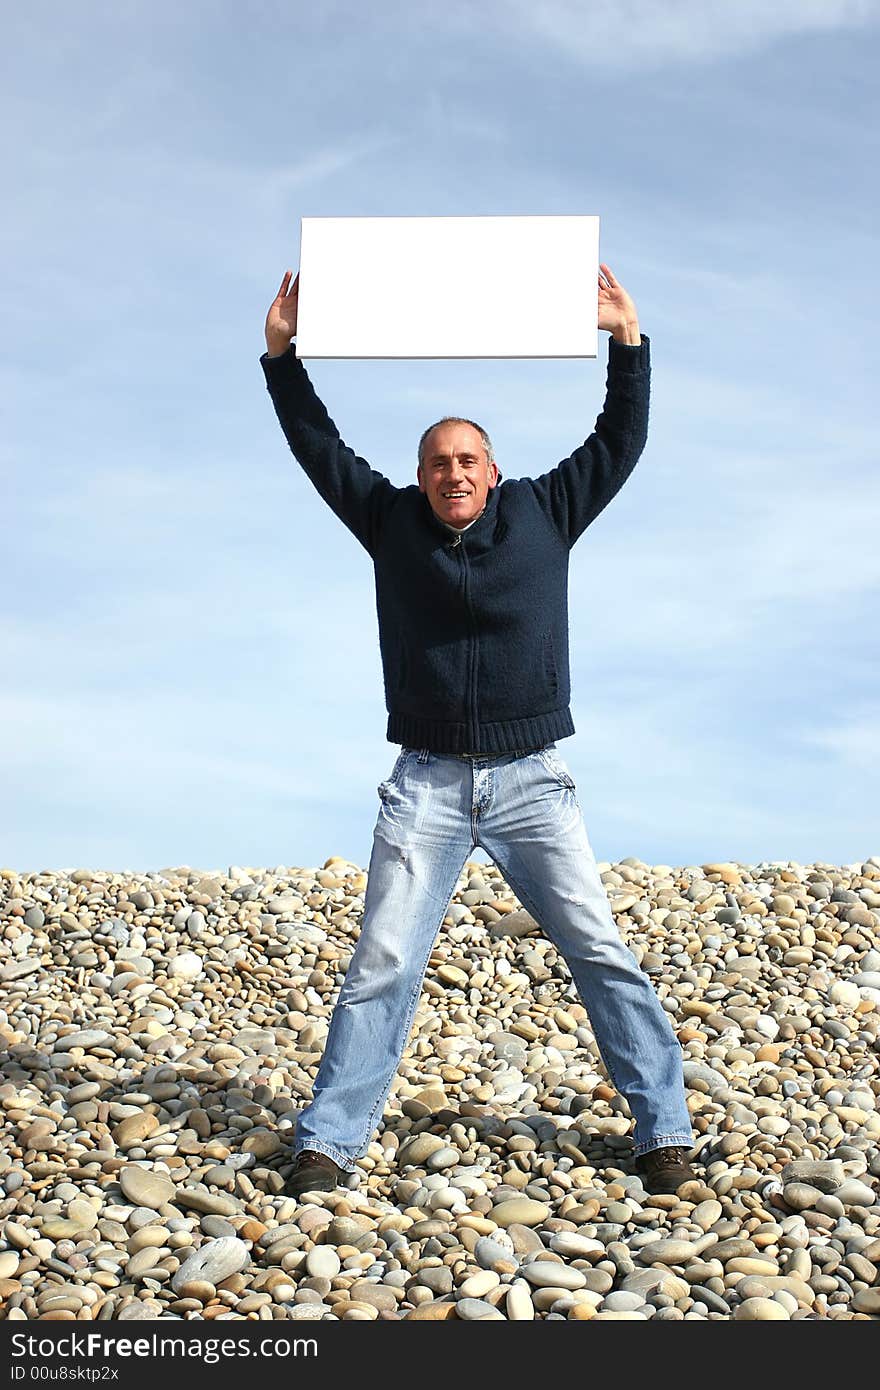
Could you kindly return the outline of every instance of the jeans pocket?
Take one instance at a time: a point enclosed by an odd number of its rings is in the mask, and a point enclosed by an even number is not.
[[[575,783],[563,761],[554,748],[546,748],[539,751],[539,757],[550,775],[563,787],[572,791],[576,790]]]
[[[414,751],[403,747],[388,778],[379,784],[377,791],[380,798],[383,802],[388,800],[391,789],[396,786],[407,761]]]

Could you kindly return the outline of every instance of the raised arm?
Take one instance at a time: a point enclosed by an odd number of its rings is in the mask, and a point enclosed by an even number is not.
[[[531,482],[538,500],[570,547],[621,488],[641,455],[647,436],[650,383],[650,351],[648,339],[641,335],[635,303],[607,266],[602,264],[598,287],[598,327],[610,333],[606,398],[592,434],[567,460]]]
[[[270,396],[290,449],[320,495],[372,556],[375,551],[384,515],[398,489],[344,444],[335,425],[315,392],[302,363],[297,359],[292,341],[296,334],[299,279],[287,271],[267,314],[265,329],[267,350],[261,360]]]

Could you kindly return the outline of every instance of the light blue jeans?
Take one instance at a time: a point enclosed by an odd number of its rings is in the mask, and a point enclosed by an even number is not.
[[[586,832],[573,781],[554,744],[537,751],[469,760],[405,747],[379,791],[381,806],[375,830],[361,930],[332,1018],[311,1102],[298,1116],[294,1149],[320,1150],[346,1171],[367,1151],[409,1036],[428,959],[465,863],[478,845],[489,855],[519,899],[564,956],[589,1016],[596,1041],[612,1082],[628,1102],[635,1121],[635,1154],[671,1145],[692,1147],[693,1135],[685,1099],[680,1046],[650,982],[619,935]]]

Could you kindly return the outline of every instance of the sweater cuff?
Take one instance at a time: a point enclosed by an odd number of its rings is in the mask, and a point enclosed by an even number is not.
[[[267,350],[260,358],[260,362],[268,379],[278,376],[283,376],[290,373],[298,362],[295,351],[295,345],[293,341],[282,355],[270,356]]]
[[[635,374],[650,368],[650,339],[641,333],[641,341],[639,345],[621,344],[613,336],[609,336],[609,366],[613,366],[616,370]]]

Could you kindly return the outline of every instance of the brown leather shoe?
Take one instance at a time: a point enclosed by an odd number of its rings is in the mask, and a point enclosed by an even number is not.
[[[679,1187],[686,1182],[698,1180],[697,1175],[687,1162],[687,1157],[690,1151],[684,1147],[673,1146],[654,1149],[636,1159],[636,1170],[641,1176],[645,1190],[654,1195],[676,1193]]]
[[[297,1197],[305,1192],[316,1191],[330,1191],[344,1184],[347,1173],[322,1152],[311,1150],[302,1150],[296,1157],[291,1175],[286,1182],[284,1190],[285,1195]]]

